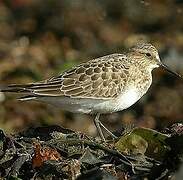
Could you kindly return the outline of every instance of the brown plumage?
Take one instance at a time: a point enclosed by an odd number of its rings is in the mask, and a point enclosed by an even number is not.
[[[43,82],[24,85],[10,85],[6,88],[2,88],[2,91],[6,91],[26,93],[30,93],[30,97],[35,95],[42,96],[66,96],[74,98],[114,98],[118,96],[125,86],[126,81],[124,80],[127,78],[129,69],[129,63],[124,65],[124,63],[126,60],[126,56],[119,54],[112,54],[104,57],[95,59],[85,63],[79,65],[65,72],[57,77],[54,77]]]
[[[21,98],[23,100],[27,100],[31,99],[38,100],[57,105],[64,109],[72,112],[93,113],[99,114],[94,121],[99,131],[101,138],[105,140],[100,128],[101,123],[98,119],[100,113],[109,113],[122,110],[128,108],[142,97],[148,90],[152,82],[152,69],[162,66],[170,72],[177,76],[177,74],[169,70],[160,60],[157,49],[150,44],[142,43],[143,44],[138,44],[132,48],[125,54],[113,54],[94,59],[76,66],[68,70],[56,77],[51,78],[45,81],[41,82],[23,85],[12,85],[1,87],[1,92],[14,92],[27,95]]]

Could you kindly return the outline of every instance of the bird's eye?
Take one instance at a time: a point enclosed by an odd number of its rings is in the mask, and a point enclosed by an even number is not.
[[[151,54],[150,53],[146,53],[147,58],[148,57],[151,57]]]

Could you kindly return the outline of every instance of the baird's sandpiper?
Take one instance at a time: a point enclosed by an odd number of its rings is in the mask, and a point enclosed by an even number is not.
[[[152,70],[155,68],[162,67],[171,73],[179,77],[181,76],[172,71],[165,65],[161,61],[157,50],[153,45],[146,43],[141,43],[130,49],[127,53],[121,54],[113,54],[97,58],[76,66],[64,72],[57,77],[53,77],[42,82],[28,84],[18,85],[15,84],[2,87],[0,91],[7,92],[14,92],[24,94],[26,95],[20,98],[22,100],[32,100],[41,101],[55,105],[56,105],[63,109],[71,112],[75,112],[92,114],[96,114],[94,121],[100,136],[104,141],[105,139],[100,127],[105,128],[108,133],[112,134],[99,120],[100,114],[110,113],[126,109],[139,100],[148,90],[152,82]]]

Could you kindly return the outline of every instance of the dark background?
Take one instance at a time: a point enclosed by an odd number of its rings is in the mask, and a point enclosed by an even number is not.
[[[36,82],[57,75],[67,69],[83,61],[108,54],[117,52],[121,53],[139,41],[150,42],[158,48],[163,62],[173,70],[183,74],[183,0],[147,0],[143,1],[137,0],[57,0],[20,0],[4,1],[0,0],[0,84]],[[175,122],[180,122],[183,118],[183,80],[178,79],[160,69],[153,72],[153,84],[147,94],[137,103],[125,111],[102,116],[101,119],[107,127],[113,130],[132,125],[160,129]],[[4,129],[7,133],[13,133],[24,129],[33,126],[51,125],[56,124],[93,135],[96,135],[96,130],[92,122],[92,116],[88,115],[74,114],[66,112],[48,105],[36,102],[20,102],[15,100],[15,96],[9,95],[5,95],[0,93],[0,128]]]

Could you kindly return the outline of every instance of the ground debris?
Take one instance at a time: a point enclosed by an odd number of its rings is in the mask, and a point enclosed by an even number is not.
[[[47,148],[42,148],[40,144],[41,143],[35,143],[34,146],[34,155],[32,161],[33,168],[42,166],[44,162],[50,160],[54,160],[59,161],[61,158],[60,154],[55,150],[51,148],[45,147]]]
[[[140,128],[134,128],[128,134],[124,133],[122,136],[115,140],[109,140],[106,142],[102,142],[92,137],[56,126],[32,128],[18,134],[10,136],[6,135],[1,129],[0,133],[0,176],[4,178],[10,178],[10,177],[22,179],[51,179],[55,178],[60,179],[136,179],[145,178],[149,179],[154,178],[167,177],[174,174],[175,171],[181,163],[181,158],[183,150],[182,141],[183,141],[182,124],[175,124],[169,128],[166,128],[163,133],[158,132],[150,129]],[[154,154],[150,148],[153,148]],[[158,147],[159,151],[155,151]],[[174,145],[178,143],[177,147]]]

